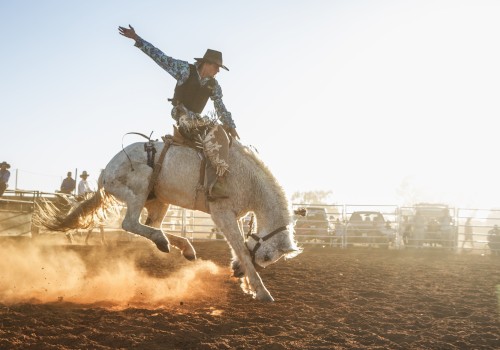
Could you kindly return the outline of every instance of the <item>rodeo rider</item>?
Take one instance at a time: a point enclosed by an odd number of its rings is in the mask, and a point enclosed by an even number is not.
[[[220,68],[229,69],[223,65],[221,52],[214,50],[208,49],[202,58],[195,58],[196,62],[193,64],[167,56],[161,51],[137,35],[133,27],[129,25],[129,28],[119,27],[119,33],[128,38],[135,40],[135,45],[151,58],[177,81],[172,101],[173,107],[171,115],[176,120],[180,133],[192,139],[201,137],[205,153],[211,164],[207,169],[207,183],[209,200],[228,197],[224,184],[224,176],[228,169],[227,157],[228,158],[229,139],[227,134],[234,138],[239,139],[235,124],[230,113],[226,108],[222,100],[222,90],[215,77]],[[217,117],[222,122],[222,126],[211,118],[199,115],[204,109],[209,98],[213,101]]]

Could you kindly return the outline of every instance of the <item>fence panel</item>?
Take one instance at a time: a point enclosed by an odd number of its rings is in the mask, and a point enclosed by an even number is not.
[[[334,205],[293,203],[293,209],[306,208],[306,217],[295,216],[295,238],[303,245],[319,245],[344,248],[359,246],[373,246],[381,248],[444,248],[460,251],[500,255],[500,209],[455,208],[444,205],[429,205],[421,204],[412,206],[351,204]],[[37,229],[31,221],[36,199],[42,197],[51,198],[55,195],[36,191],[8,191],[0,199],[0,236],[27,236],[39,233]],[[194,240],[224,239],[221,233],[216,227],[209,214],[197,211],[171,206],[162,223],[162,230]],[[123,206],[121,218],[107,226],[108,231],[121,231],[121,219],[126,209]],[[249,230],[250,214],[241,219],[240,226],[245,233]],[[425,221],[419,222],[419,215],[425,217]]]
[[[500,209],[461,208],[457,208],[458,242],[458,249],[465,252],[469,251],[484,254],[489,254],[500,255],[500,227]]]
[[[11,191],[7,190],[1,198],[0,196],[0,236],[8,237],[31,236],[32,230],[32,214],[34,206],[34,201],[37,194],[36,192],[22,191]]]

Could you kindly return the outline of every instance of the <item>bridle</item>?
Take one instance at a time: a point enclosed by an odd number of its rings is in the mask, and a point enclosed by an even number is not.
[[[256,234],[252,233],[253,228],[254,224],[254,215],[252,214],[249,224],[249,229],[246,235],[246,238],[252,238],[257,242],[252,250],[250,250],[247,245],[248,250],[249,249],[251,257],[252,257],[252,262],[255,266],[255,255],[258,249],[261,247],[262,243],[271,238],[278,233],[279,233],[287,229],[287,226],[282,226],[274,230],[268,234],[263,237],[261,237]]]

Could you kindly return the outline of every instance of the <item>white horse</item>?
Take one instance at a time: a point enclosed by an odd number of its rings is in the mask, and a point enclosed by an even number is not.
[[[42,207],[39,220],[42,225],[53,230],[67,230],[73,228],[91,227],[93,223],[91,219],[96,208],[103,209],[110,205],[108,200],[115,198],[126,204],[127,211],[121,226],[124,230],[147,238],[154,242],[159,250],[169,253],[171,245],[178,248],[188,260],[196,259],[196,253],[190,242],[185,238],[162,232],[160,226],[170,204],[189,209],[195,209],[196,193],[199,177],[201,160],[197,150],[183,146],[171,145],[167,152],[152,193],[148,194],[148,187],[154,169],[147,164],[147,157],[143,143],[133,143],[113,157],[99,177],[99,189],[94,196],[84,201],[74,210],[67,215],[51,214]],[[273,301],[272,297],[264,285],[256,269],[260,267],[264,268],[283,257],[292,258],[301,252],[293,236],[293,218],[290,212],[290,207],[282,188],[262,161],[248,148],[242,145],[238,141],[234,141],[229,151],[229,172],[226,176],[225,183],[230,194],[229,198],[208,202],[208,210],[216,226],[220,228],[231,248],[233,258],[232,267],[236,277],[245,277],[251,291],[256,299],[263,301]],[[238,225],[238,219],[250,211],[255,213],[258,224],[257,233],[246,237]],[[149,214],[145,225],[140,223],[140,213],[144,206]],[[154,142],[158,155],[166,144],[161,142]]]

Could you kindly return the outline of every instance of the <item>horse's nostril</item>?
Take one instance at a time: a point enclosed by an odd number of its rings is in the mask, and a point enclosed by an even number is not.
[[[264,258],[264,261],[270,261],[271,259],[267,254]]]

